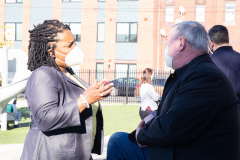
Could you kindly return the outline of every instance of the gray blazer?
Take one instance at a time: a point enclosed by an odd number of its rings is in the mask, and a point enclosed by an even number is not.
[[[87,160],[91,159],[92,124],[92,108],[86,109],[80,114],[79,113],[77,99],[84,90],[72,80],[60,71],[58,71],[52,67],[43,66],[33,71],[28,81],[25,93],[30,111],[31,123],[30,130],[25,140],[23,152],[20,160]],[[97,115],[97,131],[94,145],[92,152],[99,154],[101,154],[103,145],[103,120],[100,106]]]

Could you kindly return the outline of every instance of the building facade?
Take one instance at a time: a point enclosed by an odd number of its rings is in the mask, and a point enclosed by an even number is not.
[[[176,23],[189,20],[198,21],[204,25],[207,31],[214,25],[219,24],[224,25],[229,29],[230,35],[230,43],[236,51],[240,51],[240,34],[238,28],[240,21],[237,17],[240,17],[240,0],[190,0],[186,1],[178,0],[0,0],[0,26],[9,26],[14,28],[14,48],[21,49],[27,54],[29,35],[28,30],[32,29],[34,25],[41,23],[47,19],[58,19],[64,23],[69,24],[74,35],[77,43],[85,54],[84,62],[80,69],[103,70],[141,70],[147,67],[158,69],[168,69],[164,62],[164,52],[166,41],[166,36],[171,27]],[[5,31],[1,27],[0,32]]]

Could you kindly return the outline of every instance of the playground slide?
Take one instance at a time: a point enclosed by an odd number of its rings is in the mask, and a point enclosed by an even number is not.
[[[3,87],[0,87],[0,113],[2,113],[9,101],[24,91],[28,80],[28,78],[24,78],[26,79],[23,79],[17,82],[15,82]]]
[[[0,87],[0,110],[1,130],[5,131],[7,127],[7,120],[9,120],[9,118],[6,109],[7,105],[11,99],[12,99],[25,90],[27,82],[31,74],[31,73],[27,68],[27,56],[22,50],[18,50],[14,49],[8,51],[8,60],[7,64],[4,65],[8,65],[8,70],[7,74],[2,72],[3,73],[1,74],[6,76],[1,78],[5,79],[7,76],[8,84],[3,86],[4,87]],[[0,54],[0,59],[2,58],[1,55],[3,55],[4,54]],[[4,70],[3,67],[2,70]],[[7,66],[2,66],[5,67]]]

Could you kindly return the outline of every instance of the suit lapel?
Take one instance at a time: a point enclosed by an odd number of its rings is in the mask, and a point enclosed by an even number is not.
[[[166,110],[163,106],[164,101],[166,98],[168,94],[168,93],[173,86],[177,79],[176,74],[174,75],[175,74],[171,74],[168,79],[164,87],[163,96],[159,105],[157,115],[162,115],[164,110]]]
[[[69,77],[63,73],[61,73],[61,74],[63,78],[63,79],[72,84],[78,87],[83,88],[81,87],[74,81]]]

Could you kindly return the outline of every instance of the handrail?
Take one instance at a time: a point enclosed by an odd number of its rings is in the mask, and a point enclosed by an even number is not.
[[[0,32],[0,48],[2,48],[6,46],[7,47],[12,47],[13,49],[14,45],[14,39],[8,39],[13,36],[11,35],[14,35],[14,31],[15,32],[13,28],[8,26],[0,26],[1,29],[1,27],[5,29],[4,30],[7,28],[12,29],[12,32],[7,32],[3,31],[5,32]]]

